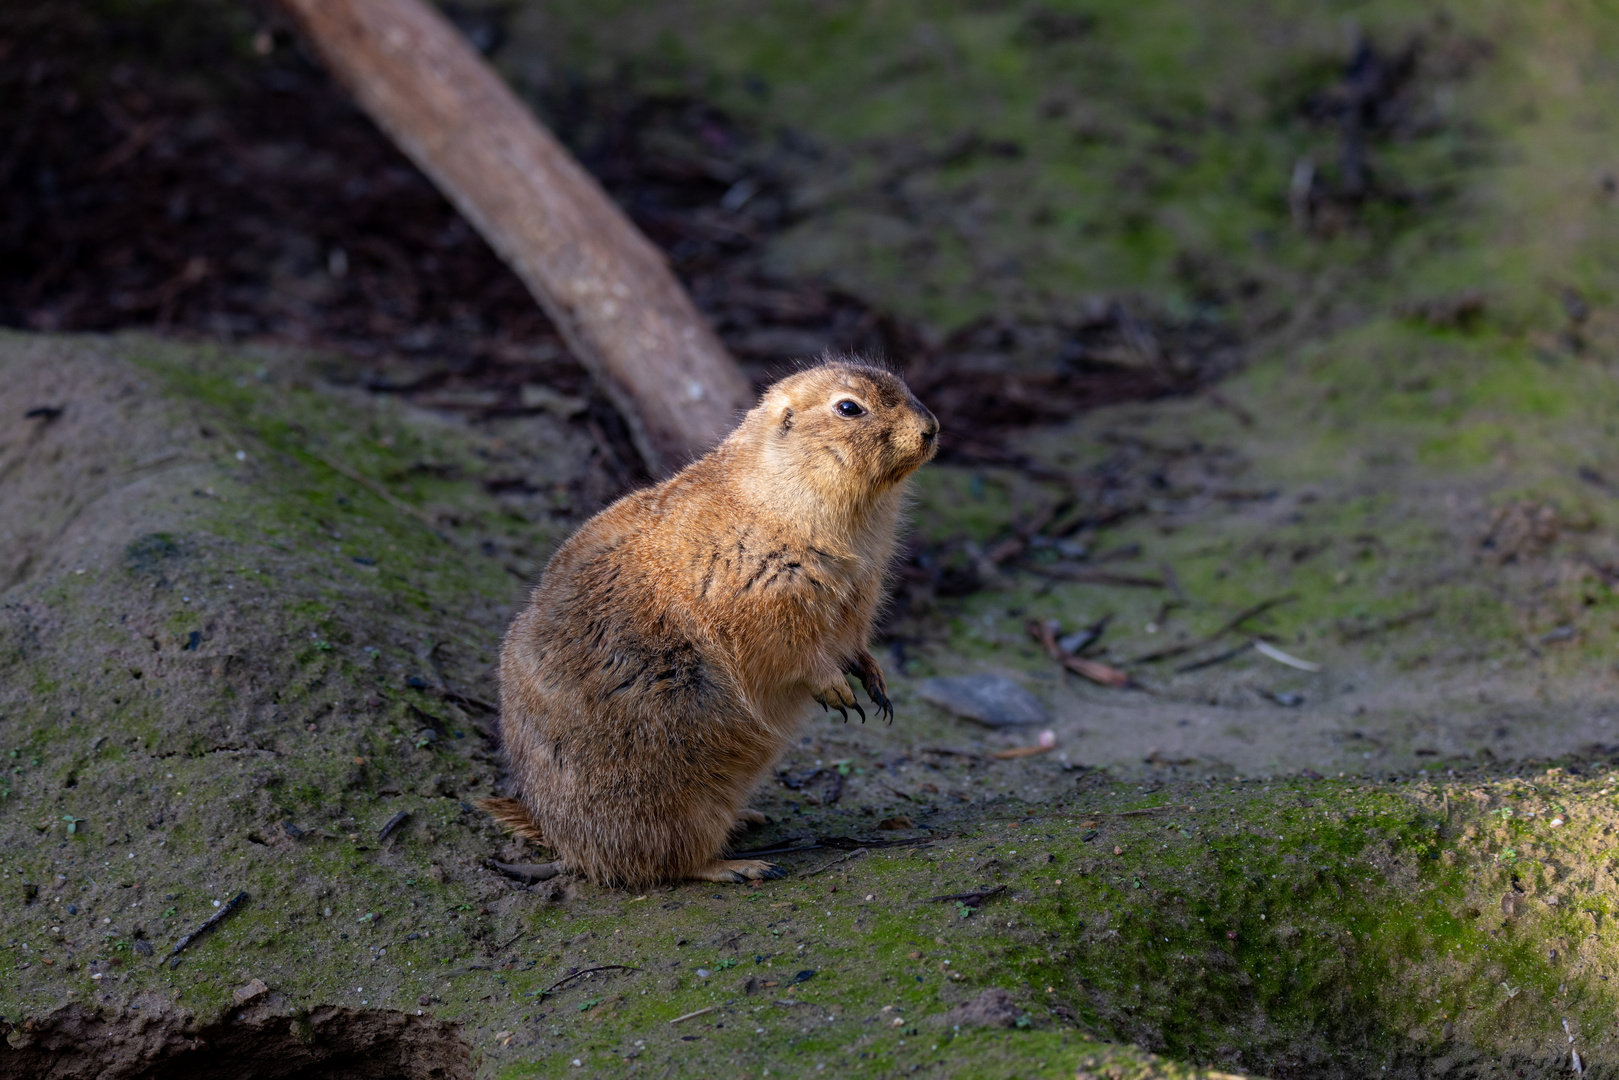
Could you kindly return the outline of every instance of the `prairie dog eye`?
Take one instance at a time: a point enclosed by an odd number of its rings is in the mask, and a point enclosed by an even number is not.
[[[838,415],[847,418],[853,418],[864,414],[866,410],[856,401],[849,399],[842,399],[834,406]]]

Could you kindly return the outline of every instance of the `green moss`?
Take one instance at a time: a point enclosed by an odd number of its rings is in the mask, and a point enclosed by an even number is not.
[[[1153,307],[1183,317],[1233,305],[1230,295],[1215,299],[1190,265],[1217,266],[1216,276],[1291,292],[1276,267],[1302,272],[1384,256],[1404,261],[1453,237],[1465,221],[1432,221],[1435,206],[1449,206],[1481,152],[1485,127],[1468,114],[1476,69],[1439,77],[1432,91],[1449,112],[1376,148],[1379,177],[1406,197],[1371,200],[1356,225],[1311,243],[1297,236],[1289,219],[1287,188],[1296,162],[1313,157],[1327,184],[1336,183],[1336,131],[1305,120],[1304,101],[1339,77],[1346,56],[1340,14],[1309,4],[1111,3],[986,10],[979,3],[891,4],[876,8],[787,2],[762,13],[727,0],[696,0],[669,5],[527,5],[506,56],[515,71],[536,53],[576,75],[601,78],[611,71],[644,92],[687,92],[695,86],[764,133],[788,127],[825,145],[830,167],[814,171],[812,218],[775,245],[776,258],[801,270],[825,273],[894,309],[954,328],[985,312],[1046,310],[1096,291],[1149,296]],[[1469,35],[1499,31],[1507,13],[1498,5],[1475,6],[1439,27],[1430,6],[1361,4],[1357,23],[1390,54],[1418,35],[1462,53]],[[908,205],[936,208],[919,228],[914,214],[888,205],[895,194]]]
[[[1462,791],[1481,802],[1522,797],[1509,782],[1415,788],[1347,783],[1173,789],[1148,801],[1126,786],[1096,787],[1069,807],[1004,806],[925,849],[867,854],[824,876],[743,892],[688,885],[646,899],[593,893],[566,918],[541,910],[519,923],[533,936],[538,967],[448,979],[470,1020],[480,990],[530,1017],[495,1054],[502,1076],[552,1075],[581,1055],[600,1065],[626,1056],[667,1063],[683,1032],[704,1042],[703,1066],[797,1075],[827,1069],[945,1067],[954,1075],[995,1075],[1012,1063],[1034,1075],[1054,1075],[1097,1048],[1064,1034],[1057,1015],[1072,1015],[1082,1031],[1099,1032],[1193,1060],[1295,1061],[1358,1069],[1435,1054],[1452,1037],[1499,1055],[1526,1051],[1568,1015],[1592,1054],[1612,997],[1597,976],[1613,964],[1605,946],[1582,945],[1580,957],[1549,962],[1546,946],[1579,928],[1560,908],[1599,900],[1579,881],[1554,910],[1520,867],[1524,909],[1503,921],[1497,901],[1513,872],[1496,866],[1491,841],[1466,836],[1486,818],[1481,807],[1460,810]],[[939,1023],[946,1005],[998,984],[1030,1011],[1030,1028],[990,1034]],[[1551,781],[1563,810],[1598,830],[1614,813],[1593,782]],[[557,964],[630,963],[643,971],[579,982],[542,999]],[[983,889],[994,883],[1006,889],[963,918],[958,905],[928,903],[931,892]],[[1571,835],[1559,854],[1577,859],[1586,841]]]

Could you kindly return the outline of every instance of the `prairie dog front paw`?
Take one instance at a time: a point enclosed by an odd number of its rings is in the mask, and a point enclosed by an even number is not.
[[[860,714],[864,723],[865,715],[846,679],[840,674],[813,692],[812,697],[826,710],[835,709],[840,712],[846,723],[849,718],[847,709],[853,708]]]
[[[877,707],[879,715],[886,713],[888,722],[892,723],[894,712],[892,703],[886,692],[885,680],[881,669],[869,651],[864,650],[845,663],[844,670],[846,674],[852,675],[860,679],[868,696]]]

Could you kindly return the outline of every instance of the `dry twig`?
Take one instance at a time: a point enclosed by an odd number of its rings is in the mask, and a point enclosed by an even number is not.
[[[336,459],[312,450],[313,456],[340,474],[364,487],[394,508],[414,517],[428,525],[435,533],[439,533],[439,523],[436,517],[421,508],[405,502],[394,495],[379,483],[367,477]]]
[[[1090,660],[1072,655],[1058,645],[1053,628],[1044,621],[1032,619],[1026,623],[1026,629],[1032,639],[1040,643],[1050,657],[1065,668],[1095,683],[1112,688],[1122,688],[1131,685],[1131,678],[1127,672],[1098,661]]]
[[[668,1023],[672,1025],[680,1023],[684,1021],[719,1009],[721,1005],[714,1005],[693,1011],[672,1019]]]
[[[179,954],[214,928],[250,898],[244,890],[222,905],[221,908],[194,930],[182,937],[175,945],[166,959],[171,969],[177,966]]]
[[[379,843],[384,841],[401,825],[411,816],[411,812],[407,810],[401,810],[393,815],[380,829],[377,838]]]
[[[976,907],[980,905],[986,900],[1007,890],[1005,885],[1000,885],[988,890],[931,897],[928,902],[957,902],[969,907]]]
[[[864,846],[845,853],[812,870],[798,875],[802,878],[816,875],[836,865],[868,852]]]
[[[538,996],[542,998],[565,984],[583,976],[596,972],[610,970],[644,971],[644,969],[628,965],[609,964],[611,965],[601,965],[574,972],[555,982],[541,991]]]
[[[1048,745],[1039,744],[1013,747],[993,752],[990,756],[998,760],[1012,760],[1045,754],[1051,752],[1056,749],[1056,743]]]
[[[543,864],[508,864],[492,859],[485,861],[489,867],[506,876],[519,880],[530,882],[544,881],[557,876],[562,870],[561,862],[557,861]]]
[[[1239,613],[1213,632],[1190,642],[1168,647],[1149,653],[1130,661],[1131,664],[1150,663],[1186,654],[1213,642],[1238,629],[1245,623],[1278,606],[1298,600],[1298,594],[1290,593],[1263,601]]]

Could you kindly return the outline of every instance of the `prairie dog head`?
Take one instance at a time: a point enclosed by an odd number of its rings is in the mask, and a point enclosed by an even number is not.
[[[745,422],[761,460],[760,481],[776,486],[773,501],[815,501],[828,511],[854,512],[897,485],[935,455],[939,425],[933,414],[915,398],[901,378],[888,371],[850,361],[831,360],[773,383]]]

